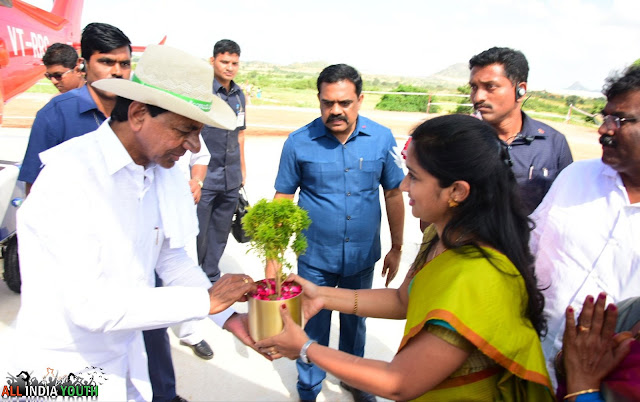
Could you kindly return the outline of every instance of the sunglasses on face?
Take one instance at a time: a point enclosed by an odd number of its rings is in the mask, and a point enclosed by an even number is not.
[[[63,75],[64,76],[75,69],[72,68],[63,73],[53,73],[51,74],[47,72],[48,73],[44,73],[44,76],[48,79],[50,80],[55,79],[58,81],[62,79]]]

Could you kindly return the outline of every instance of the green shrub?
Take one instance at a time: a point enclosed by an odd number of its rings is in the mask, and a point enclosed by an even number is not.
[[[379,110],[399,111],[414,112],[426,112],[429,99],[426,88],[422,88],[409,85],[399,85],[391,92],[400,92],[425,93],[425,95],[393,95],[387,94],[383,95],[380,102],[374,107]],[[429,113],[436,113],[440,111],[439,105],[431,105],[429,109]],[[431,102],[435,102],[437,97],[431,97]]]
[[[459,114],[470,114],[474,111],[472,106],[461,105],[467,103],[471,103],[470,97],[466,98],[462,98],[458,103],[460,103],[452,113]],[[470,95],[471,89],[469,84],[465,84],[467,85],[457,87],[457,91],[461,94]]]

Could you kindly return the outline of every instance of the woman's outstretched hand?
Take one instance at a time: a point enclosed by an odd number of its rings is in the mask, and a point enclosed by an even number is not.
[[[303,294],[302,305],[305,322],[317,314],[321,310],[324,308],[324,302],[319,293],[320,286],[318,286],[311,282],[295,274],[290,274],[286,281],[294,281],[302,286]]]
[[[285,304],[282,304],[280,312],[284,326],[281,333],[272,337],[260,341],[255,344],[256,349],[260,352],[267,355],[275,359],[282,357],[286,357],[293,360],[298,358],[301,348],[309,339],[303,329],[294,322]]]

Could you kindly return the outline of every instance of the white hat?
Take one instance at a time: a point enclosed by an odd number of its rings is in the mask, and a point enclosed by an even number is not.
[[[104,79],[96,81],[92,85],[97,88],[131,100],[153,105],[202,123],[216,127],[231,130],[235,129],[237,125],[237,118],[234,111],[229,107],[227,103],[212,93],[213,83],[213,69],[208,63],[180,50],[164,45],[148,45],[141,57],[131,80],[117,79]]]

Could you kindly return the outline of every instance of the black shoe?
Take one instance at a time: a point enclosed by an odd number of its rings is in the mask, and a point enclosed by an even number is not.
[[[355,388],[341,381],[340,386],[351,393],[353,397],[355,402],[375,402],[377,401],[376,397],[372,394],[363,391]]]
[[[175,397],[170,401],[173,402],[188,402],[187,400],[182,397],[178,395],[175,396],[177,397]]]
[[[193,345],[190,345],[180,340],[180,344],[191,347],[196,355],[202,359],[209,360],[213,358],[214,353],[208,343],[204,340]]]

